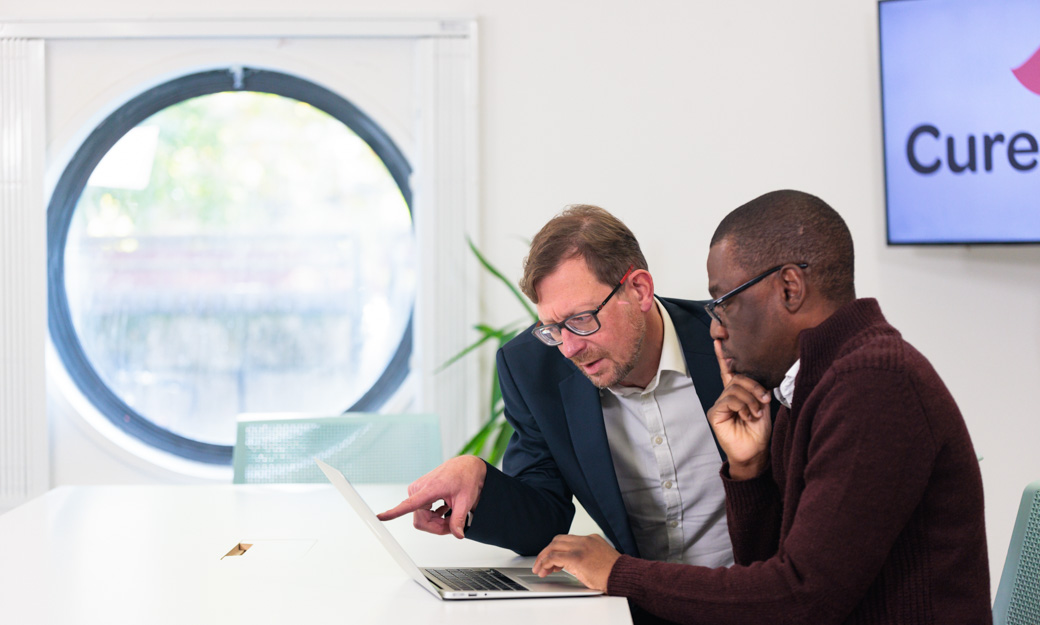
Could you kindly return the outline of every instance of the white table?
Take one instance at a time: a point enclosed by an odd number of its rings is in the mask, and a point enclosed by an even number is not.
[[[585,622],[606,625],[632,623],[625,599],[603,597],[445,602],[434,598],[408,577],[375,540],[337,492],[330,485],[231,485],[219,486],[64,486],[0,516],[0,624],[203,624],[212,623],[273,624],[347,623],[352,624],[432,623],[518,625]],[[532,562],[500,548],[417,532],[406,517],[387,525],[419,565],[528,565]],[[376,511],[387,508],[405,495],[404,486],[363,486],[358,489]],[[239,542],[254,544],[244,556],[221,558]]]

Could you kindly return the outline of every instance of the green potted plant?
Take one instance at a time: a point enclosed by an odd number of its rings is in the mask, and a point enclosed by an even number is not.
[[[490,402],[487,420],[478,432],[460,449],[459,454],[471,454],[478,455],[494,465],[499,464],[513,430],[504,416],[504,402],[502,397],[497,374],[497,365],[493,363],[491,373],[491,385]],[[473,326],[480,334],[479,338],[450,359],[437,370],[441,371],[490,341],[496,346],[496,350],[504,345],[530,324],[537,321],[537,315],[530,304],[513,283],[488,261],[471,240],[467,237],[469,247],[485,270],[506,286],[523,308],[528,316],[498,327],[483,323]]]

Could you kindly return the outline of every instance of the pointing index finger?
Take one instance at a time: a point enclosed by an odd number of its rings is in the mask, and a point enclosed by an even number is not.
[[[377,518],[382,521],[387,521],[392,520],[404,515],[429,506],[435,499],[427,501],[414,495],[407,498],[397,505],[389,510],[377,514]]]

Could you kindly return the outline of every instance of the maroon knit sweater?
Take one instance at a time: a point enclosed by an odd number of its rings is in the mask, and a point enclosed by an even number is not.
[[[987,624],[992,623],[981,475],[965,424],[953,399],[932,366],[886,322],[875,299],[863,299],[844,306],[821,325],[800,334],[800,366],[791,410],[781,409],[775,421],[771,443],[771,469],[755,479],[739,482],[728,479],[728,467],[723,467],[729,525],[736,565],[716,569],[647,561],[621,555],[610,573],[607,592],[625,597],[652,615],[683,623],[766,625],[770,623],[825,625],[831,623],[913,625]]]

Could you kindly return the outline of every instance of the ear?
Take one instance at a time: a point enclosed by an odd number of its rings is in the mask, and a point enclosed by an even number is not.
[[[653,280],[651,274],[647,270],[637,269],[630,274],[626,282],[626,286],[630,293],[630,297],[633,301],[637,301],[642,312],[648,312],[654,304],[653,299],[654,291]]]
[[[779,271],[779,280],[783,304],[786,309],[791,313],[797,313],[805,303],[807,295],[807,282],[805,272],[802,268],[793,264],[789,264]]]

